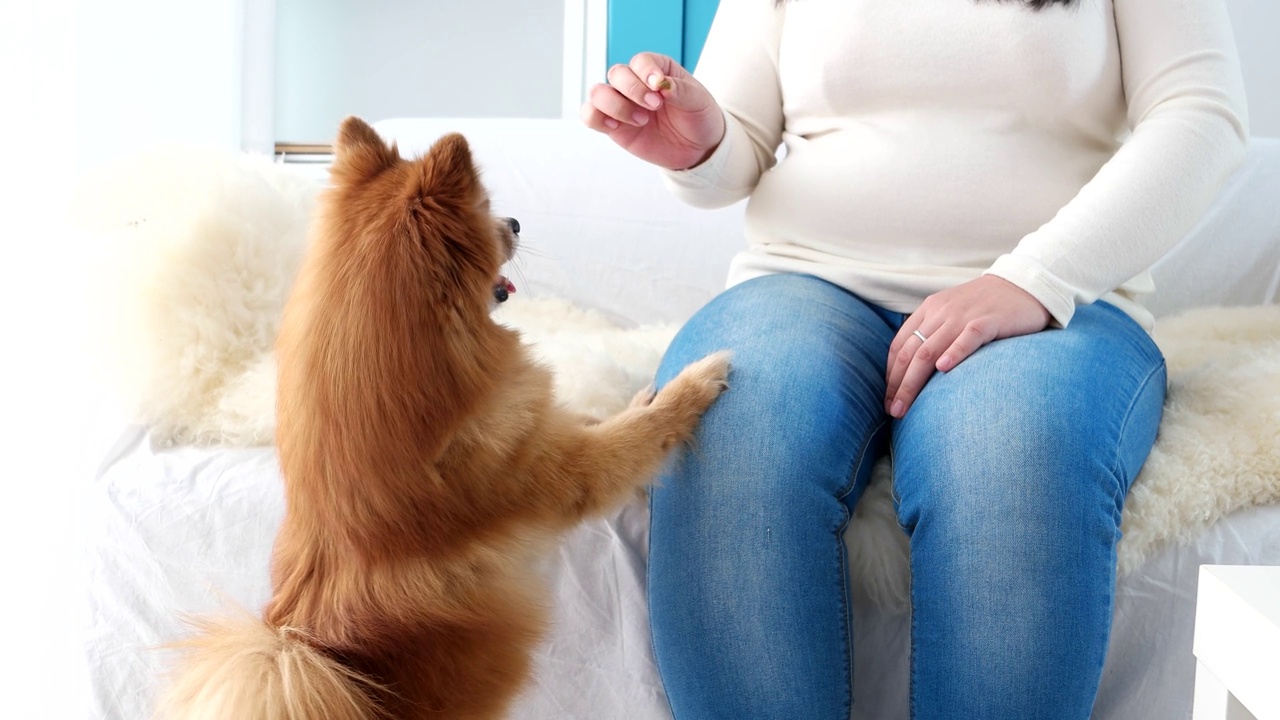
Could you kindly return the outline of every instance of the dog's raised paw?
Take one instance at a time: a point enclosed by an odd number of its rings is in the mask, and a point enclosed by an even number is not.
[[[728,382],[731,366],[731,351],[720,351],[707,356],[685,367],[677,377],[659,394],[659,398],[668,394],[682,401],[693,403],[701,413],[723,392],[729,387]]]
[[[707,356],[687,367],[685,372],[690,372],[694,377],[706,383],[714,385],[717,389],[717,394],[728,389],[728,377],[731,371],[732,351],[722,350]]]

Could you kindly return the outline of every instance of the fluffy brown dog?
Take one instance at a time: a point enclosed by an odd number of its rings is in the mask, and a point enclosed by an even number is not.
[[[716,354],[687,368],[656,396],[644,395],[623,413],[597,424],[586,421],[555,404],[549,372],[531,361],[517,334],[490,319],[494,285],[516,242],[510,224],[493,216],[462,136],[444,136],[421,160],[404,161],[364,123],[350,117],[338,133],[331,188],[323,200],[309,254],[286,309],[278,346],[278,444],[288,507],[273,554],[273,595],[262,621],[252,617],[203,621],[159,710],[167,718],[330,720],[500,717],[529,675],[531,652],[546,624],[545,596],[531,561],[553,537],[587,517],[614,509],[652,477],[671,448],[689,438],[700,416],[725,387],[728,357]]]

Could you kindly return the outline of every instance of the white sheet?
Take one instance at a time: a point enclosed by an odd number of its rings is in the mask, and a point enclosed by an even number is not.
[[[92,718],[135,720],[147,717],[166,654],[153,647],[180,634],[179,613],[217,611],[221,597],[258,611],[268,598],[268,559],[282,511],[281,483],[272,450],[152,449],[144,428],[132,426],[124,432],[92,485],[88,500],[90,614],[83,648],[92,679]],[[644,595],[647,527],[647,506],[637,501],[612,518],[589,523],[575,531],[548,565],[555,596],[555,627],[537,655],[537,680],[519,702],[513,717],[535,720],[570,718],[656,720],[669,717],[650,651]],[[1191,644],[1198,565],[1202,563],[1280,564],[1280,506],[1241,512],[1216,525],[1192,546],[1169,548],[1118,585],[1113,640],[1094,717],[1098,720],[1188,717],[1195,670]],[[909,617],[855,605],[855,719],[905,720],[909,642]]]

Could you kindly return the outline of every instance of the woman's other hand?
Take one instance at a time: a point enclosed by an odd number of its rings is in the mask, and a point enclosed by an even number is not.
[[[721,109],[709,92],[671,57],[653,53],[639,53],[627,65],[614,65],[607,73],[608,83],[593,86],[582,109],[582,119],[587,126],[605,134],[630,153],[648,162],[672,170],[688,169],[706,160],[720,143],[725,133],[725,124]]]
[[[891,343],[887,367],[886,411],[895,418],[902,418],[935,371],[949,372],[985,344],[999,339],[1035,333],[1046,329],[1052,316],[1032,295],[1008,281],[993,275],[984,275],[976,279],[929,296],[905,322]],[[916,334],[916,330],[927,339],[923,343]]]

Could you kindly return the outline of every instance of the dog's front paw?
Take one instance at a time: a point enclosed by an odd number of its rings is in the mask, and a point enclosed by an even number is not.
[[[719,351],[685,367],[678,376],[658,393],[656,401],[663,403],[671,402],[700,416],[721,393],[728,389],[728,378],[731,366],[731,351]]]

